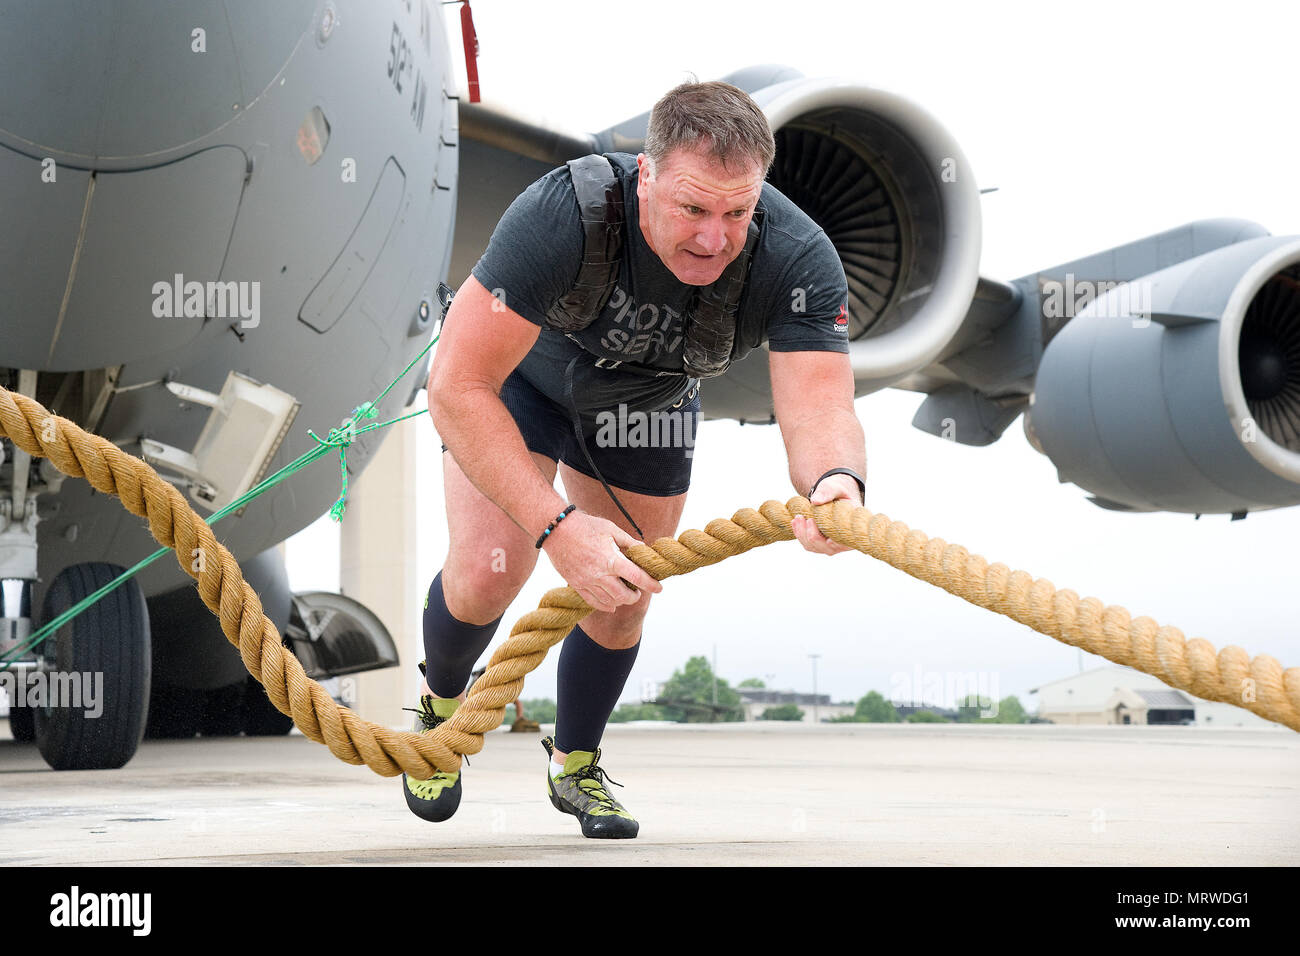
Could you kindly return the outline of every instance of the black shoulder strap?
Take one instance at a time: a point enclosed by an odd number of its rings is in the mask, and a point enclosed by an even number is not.
[[[624,199],[621,181],[607,158],[599,153],[567,161],[583,228],[583,256],[574,284],[551,308],[547,316],[549,326],[562,331],[576,331],[587,327],[597,316],[612,293],[617,281],[623,248],[624,222]]]
[[[738,330],[737,312],[748,274],[753,252],[761,232],[761,214],[757,209],[749,224],[745,243],[741,251],[715,282],[698,290],[688,318],[683,357],[684,367],[688,374],[701,378],[713,377],[725,371],[732,360],[742,357],[758,343],[753,329]]]
[[[751,309],[748,314],[743,316],[738,313],[739,299],[733,307],[737,309],[736,320],[736,332],[731,357],[732,362],[737,361],[764,341],[770,316]],[[764,211],[756,208],[750,226],[745,247],[742,255],[745,259],[745,279],[752,262],[753,253],[760,237]]]

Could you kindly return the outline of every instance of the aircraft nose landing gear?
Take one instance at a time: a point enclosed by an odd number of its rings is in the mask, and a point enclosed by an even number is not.
[[[45,691],[41,704],[32,707],[36,743],[50,767],[61,770],[107,769],[123,767],[135,753],[143,734],[149,693],[151,663],[149,622],[144,594],[136,580],[131,578],[51,634],[42,646],[43,658],[28,687]],[[45,596],[42,620],[48,622],[114,579],[124,569],[108,563],[92,562],[66,567],[51,584]]]

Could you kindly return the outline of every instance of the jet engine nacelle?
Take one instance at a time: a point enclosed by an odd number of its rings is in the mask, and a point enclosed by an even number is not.
[[[981,231],[979,193],[973,173],[955,140],[924,109],[884,90],[834,80],[796,79],[763,88],[751,94],[768,116],[778,147],[769,181],[823,228],[839,253],[849,287],[850,352],[859,394],[894,382],[933,361],[956,332],[970,306],[978,278]]]
[[[1093,299],[1053,337],[1042,358],[1025,427],[1030,441],[1056,464],[1060,478],[1092,492],[1098,505],[1125,510],[1162,510],[1190,513],[1241,513],[1300,504],[1300,238],[1265,236],[1215,250],[1117,287]]]

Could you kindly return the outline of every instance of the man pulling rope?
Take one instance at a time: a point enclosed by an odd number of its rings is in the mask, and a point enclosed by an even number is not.
[[[639,823],[607,790],[599,759],[602,734],[636,658],[650,597],[663,586],[620,552],[624,547],[675,535],[689,485],[701,383],[766,340],[769,349],[773,401],[795,490],[817,504],[845,498],[857,506],[865,497],[865,441],[853,408],[854,386],[847,346],[847,284],[837,253],[824,231],[764,179],[776,149],[765,115],[746,93],[724,82],[686,83],[665,94],[652,111],[643,153],[587,157],[550,172],[523,192],[502,217],[485,252],[448,310],[428,384],[430,415],[442,439],[450,552],[428,591],[424,613],[425,671],[416,729],[432,729],[452,716],[465,696],[466,679],[544,550],[557,571],[595,611],[566,636],[559,661],[556,735],[542,742],[551,756],[547,791],[555,808],[578,817],[584,837],[635,838]],[[428,821],[446,821],[462,799],[461,773],[420,781],[403,777],[403,793],[412,811]],[[670,415],[679,441],[631,445],[599,430],[601,417],[636,413]],[[796,518],[793,532],[807,550],[829,555],[849,549],[823,536],[811,519]],[[569,501],[552,487],[558,469]]]

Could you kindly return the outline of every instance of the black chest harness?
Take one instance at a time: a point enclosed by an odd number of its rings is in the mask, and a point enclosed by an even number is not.
[[[583,229],[583,251],[579,271],[571,288],[558,298],[547,313],[547,324],[585,349],[573,333],[588,328],[613,294],[619,277],[625,241],[626,221],[622,182],[611,160],[605,154],[593,154],[567,162]],[[740,359],[760,343],[764,330],[760,315],[738,327],[737,313],[760,230],[762,213],[755,209],[742,250],[713,284],[697,288],[684,315],[683,372],[657,370],[630,362],[599,357],[595,362],[596,367],[608,369],[620,368],[640,375],[709,378],[725,372],[731,362]],[[599,472],[583,437],[578,409],[573,397],[573,370],[579,356],[573,357],[564,371],[564,390],[570,409],[575,438],[594,474],[639,536],[645,536]],[[679,408],[695,395],[698,384],[672,407]]]
[[[574,285],[553,304],[547,315],[547,324],[577,342],[572,333],[587,328],[603,310],[618,281],[625,240],[626,224],[623,189],[619,175],[605,154],[593,154],[567,162],[583,228],[583,255]],[[761,227],[762,211],[755,209],[742,250],[713,284],[697,288],[684,315],[683,373],[659,371],[620,360],[599,359],[596,364],[603,368],[621,368],[653,375],[685,375],[702,379],[717,376],[759,344],[764,331],[762,316],[755,316],[738,326],[737,313]]]

